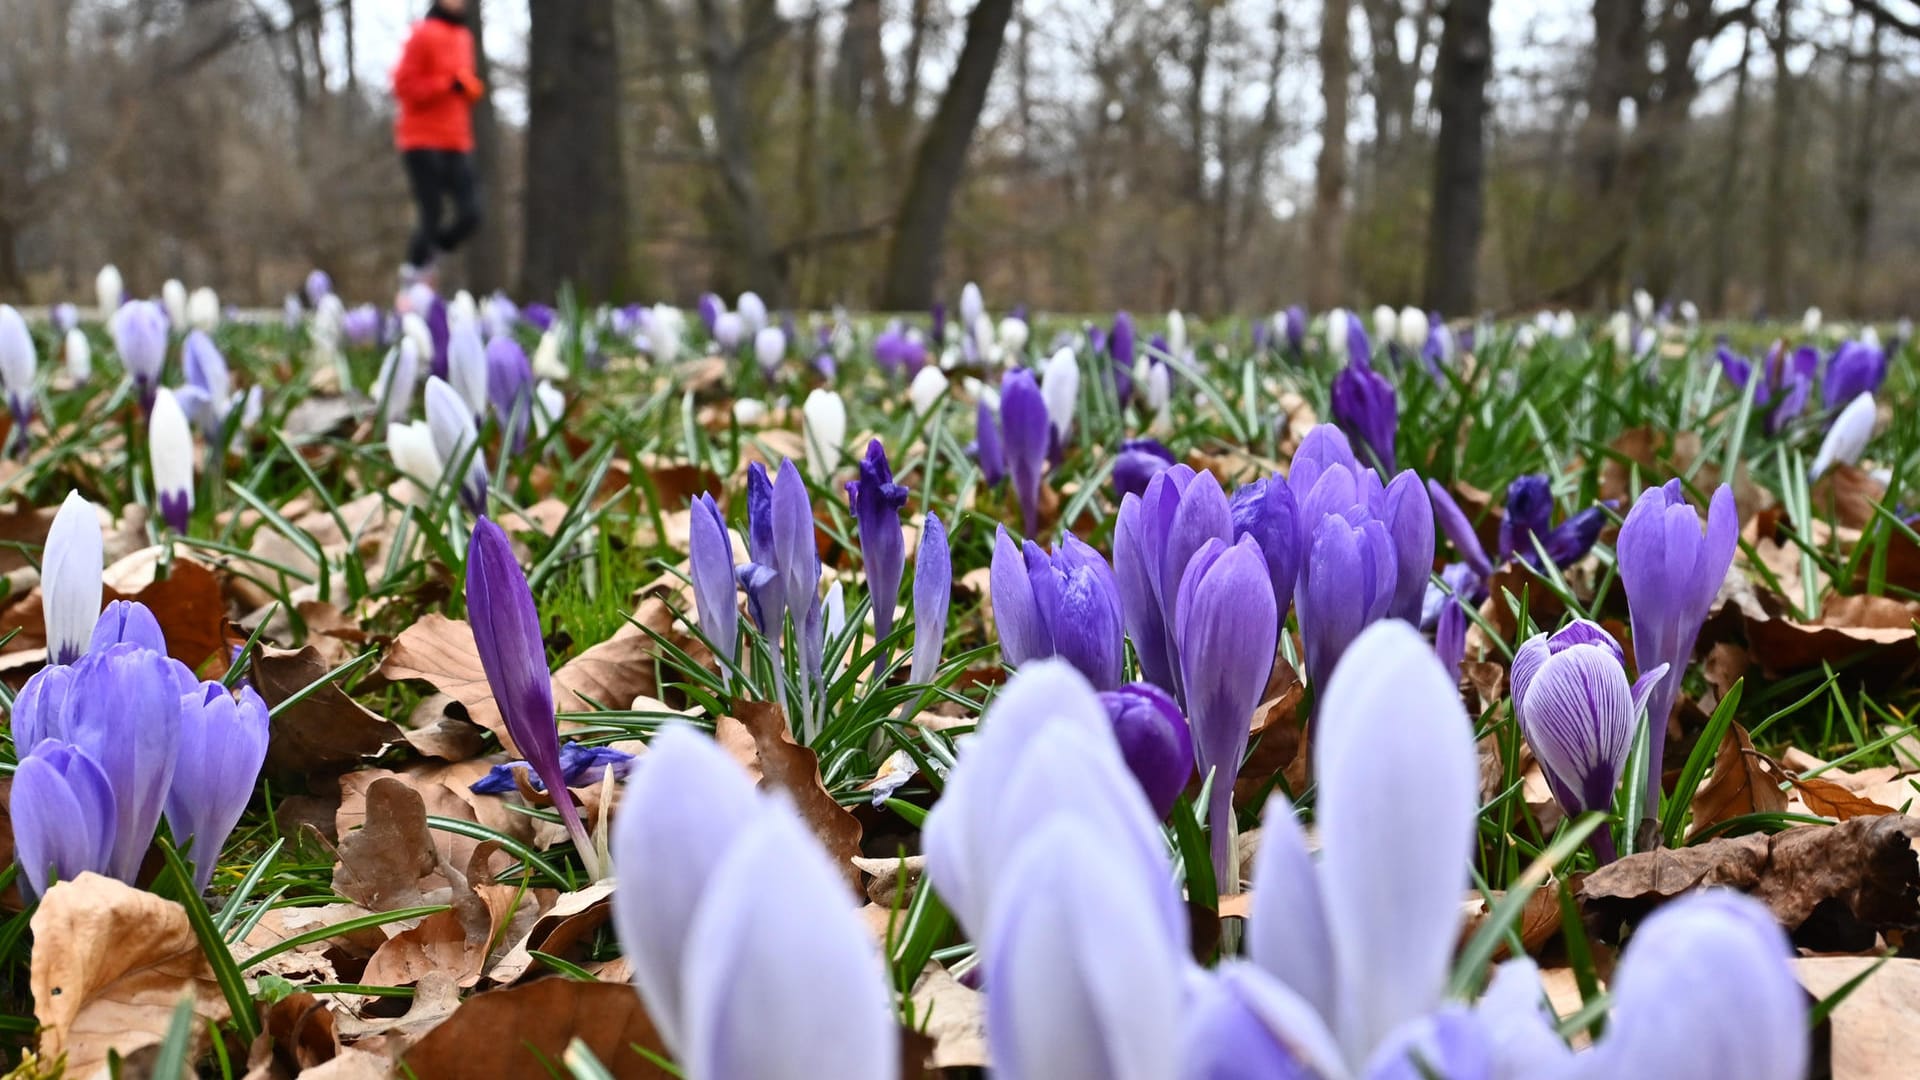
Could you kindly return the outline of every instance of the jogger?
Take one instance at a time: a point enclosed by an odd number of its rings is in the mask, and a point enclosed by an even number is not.
[[[416,149],[404,151],[402,157],[417,210],[417,224],[407,247],[406,264],[417,269],[428,266],[436,251],[452,251],[471,235],[481,222],[476,183],[469,155],[452,151]],[[444,208],[451,202],[452,218],[448,220]]]
[[[473,145],[471,109],[485,89],[475,73],[475,46],[466,22],[466,0],[438,0],[411,32],[393,76],[393,91],[399,106],[395,133],[417,209],[418,221],[407,248],[403,285],[429,271],[436,253],[451,251],[471,235],[480,223],[476,183],[470,156]],[[446,203],[452,203],[452,221],[446,221]]]

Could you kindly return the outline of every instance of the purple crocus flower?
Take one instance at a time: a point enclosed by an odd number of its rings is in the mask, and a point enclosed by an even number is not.
[[[909,682],[923,684],[931,681],[938,667],[946,633],[951,594],[952,573],[950,548],[945,528],[938,516],[929,511],[916,548],[913,594],[915,629]]]
[[[749,561],[735,569],[736,578],[747,596],[749,616],[762,635],[776,641],[783,635],[786,608],[784,588],[777,570],[773,517],[773,486],[761,462],[752,462],[748,469],[748,545]]]
[[[1099,695],[1112,723],[1116,742],[1129,769],[1158,817],[1164,819],[1187,785],[1194,772],[1194,745],[1188,722],[1168,693],[1149,683],[1134,682]]]
[[[1292,457],[1286,479],[1297,505],[1304,509],[1307,498],[1322,474],[1331,466],[1340,465],[1352,476],[1358,476],[1362,471],[1346,434],[1333,424],[1319,424],[1308,431]]]
[[[1251,328],[1252,346],[1253,352],[1258,356],[1265,356],[1269,351],[1271,340],[1271,327],[1267,321],[1262,319],[1254,321]]]
[[[1176,463],[1170,450],[1156,440],[1144,438],[1124,441],[1113,465],[1112,476],[1116,497],[1122,498],[1129,494],[1141,495],[1153,478]]]
[[[600,783],[607,769],[611,769],[616,779],[625,779],[635,759],[634,755],[608,746],[587,746],[568,739],[560,745],[560,762],[566,788]],[[469,786],[469,790],[478,794],[509,794],[517,789],[515,774],[519,771],[529,773],[529,785],[539,791],[546,791],[545,783],[526,760],[514,760],[492,766],[487,774]]]
[[[1729,384],[1739,391],[1747,391],[1749,383],[1753,383],[1753,403],[1756,408],[1765,406],[1771,401],[1772,391],[1770,374],[1776,360],[1781,343],[1775,342],[1774,351],[1756,373],[1754,364],[1746,357],[1733,352],[1724,342],[1716,347],[1716,357]]]
[[[310,271],[304,282],[304,291],[308,305],[317,307],[321,300],[333,293],[333,283],[326,271],[317,268]]]
[[[1303,353],[1307,326],[1307,316],[1304,307],[1298,304],[1287,307],[1284,314],[1285,337],[1289,351],[1297,357]]]
[[[1444,486],[1434,480],[1428,480],[1426,484],[1436,524],[1477,578],[1484,582],[1493,576],[1493,566],[1472,524]]]
[[[1001,440],[1016,495],[1022,511],[1024,533],[1028,536],[1037,536],[1040,488],[1046,468],[1052,428],[1045,400],[1032,372],[1024,367],[1007,371],[1002,381],[1000,410]]]
[[[938,348],[946,341],[946,306],[944,302],[935,301],[932,305],[930,311],[930,335],[934,348]]]
[[[1179,586],[1177,633],[1182,683],[1195,737],[1196,762],[1202,775],[1212,775],[1208,818],[1217,886],[1224,893],[1238,892],[1239,877],[1233,854],[1233,787],[1249,737],[1251,721],[1271,675],[1279,626],[1265,555],[1252,536],[1244,536],[1231,547],[1217,538],[1208,540],[1187,565]]]
[[[340,325],[342,335],[349,344],[362,347],[377,344],[381,329],[381,313],[373,304],[362,304],[346,311],[342,317]]]
[[[1649,815],[1658,815],[1667,722],[1699,631],[1727,573],[1738,542],[1739,519],[1731,489],[1723,484],[1713,493],[1704,534],[1696,510],[1686,499],[1679,479],[1648,489],[1639,496],[1622,526],[1615,547],[1619,572],[1629,603],[1636,665],[1643,674],[1665,664],[1667,673],[1657,681],[1647,704],[1650,728],[1646,805]]]
[[[1393,544],[1396,566],[1395,586],[1387,615],[1418,625],[1425,592],[1431,573],[1435,551],[1435,529],[1433,509],[1426,489],[1413,470],[1403,470],[1379,494],[1370,497],[1375,515],[1386,525]]]
[[[572,798],[566,795],[549,667],[534,599],[504,530],[483,516],[476,520],[467,553],[466,601],[477,650],[492,694],[503,715],[509,739],[545,784],[578,852],[597,878],[594,848]]]
[[[1318,691],[1327,685],[1336,664],[1365,627],[1386,617],[1396,595],[1397,559],[1389,528],[1358,506],[1345,513],[1330,513],[1319,519],[1308,539],[1296,601],[1307,679]]]
[[[810,496],[797,468],[790,459],[784,459],[772,484],[770,506],[772,527],[773,565],[779,575],[785,608],[794,614],[796,621],[816,621],[820,602],[819,589],[821,566],[816,540],[816,528]]]
[[[1664,665],[1655,666],[1629,687],[1621,648],[1601,627],[1586,620],[1577,620],[1550,635],[1540,633],[1521,645],[1512,663],[1512,701],[1521,729],[1541,766],[1553,795],[1570,817],[1591,811],[1609,812],[1624,769],[1638,718],[1654,685],[1667,673]],[[1603,864],[1615,858],[1610,834],[1604,829],[1592,833],[1592,841]]]
[[[1114,903],[1129,906],[1145,895],[1150,912],[1138,940],[1147,949],[1169,942],[1178,954],[1186,951],[1190,928],[1185,906],[1175,889],[1164,837],[1144,794],[1128,772],[1105,707],[1082,675],[1061,659],[1039,660],[1014,674],[989,707],[976,737],[963,747],[939,801],[928,816],[923,833],[928,877],[968,934],[990,954],[999,940],[989,916],[1017,895],[1059,894],[1022,885],[1014,865],[1027,845],[1053,820],[1073,819],[1086,824],[1096,841],[1078,849],[1097,854],[1104,882],[1117,872],[1128,885],[1113,892]],[[990,971],[988,983],[1017,995],[1018,982],[1002,981]],[[1032,1008],[1046,1008],[1049,996],[1042,993]],[[1094,909],[1103,913],[1114,910],[1103,902]],[[1101,933],[1101,939],[1136,941]]]
[[[1232,495],[1230,506],[1235,538],[1250,536],[1259,544],[1266,563],[1274,597],[1277,620],[1283,624],[1293,600],[1301,556],[1301,520],[1292,491],[1285,480],[1277,477],[1259,480],[1240,486]]]
[[[897,598],[905,561],[905,543],[899,514],[907,501],[910,489],[895,481],[881,441],[871,439],[866,456],[859,463],[859,478],[845,484],[851,510],[854,514],[872,606],[876,637],[883,641],[892,633]],[[874,675],[877,679],[887,666],[887,652],[883,649],[875,661]]]
[[[459,486],[462,501],[470,513],[481,515],[485,513],[489,477],[484,452],[479,443],[474,417],[467,404],[451,386],[438,376],[429,376],[425,395],[425,410],[435,450],[444,468],[452,470],[467,462]]]
[[[1476,607],[1486,599],[1487,583],[1465,563],[1453,563],[1442,569],[1440,586],[1428,586],[1428,602],[1434,608],[1433,627],[1435,635],[1435,650],[1449,674],[1457,679],[1465,656],[1467,631],[1470,623],[1469,605]],[[1422,626],[1427,625],[1424,611]]]
[[[737,648],[738,622],[734,558],[730,535],[724,516],[710,494],[703,492],[692,503],[689,553],[690,575],[694,589],[697,613],[702,632],[719,655],[729,662],[734,660]]]
[[[1197,473],[1186,465],[1175,465],[1152,479],[1143,495],[1122,498],[1113,540],[1115,570],[1128,632],[1133,641],[1143,677],[1183,701],[1179,647],[1177,642],[1179,587],[1193,556],[1212,538],[1231,544],[1234,534],[1231,507],[1211,472]]]
[[[79,321],[79,314],[77,306],[71,302],[61,302],[52,306],[49,315],[51,324],[57,333],[63,336],[76,327]]]
[[[195,426],[212,441],[218,441],[234,402],[229,366],[209,335],[198,328],[188,333],[181,347],[182,368],[188,384],[174,391],[175,397]]]
[[[533,302],[520,309],[519,316],[521,320],[543,333],[551,329],[557,317],[557,312],[552,306],[537,302]]]
[[[69,881],[86,872],[114,875],[114,851],[118,833],[115,794],[101,766],[79,746],[48,738],[33,746],[20,761],[12,781],[10,805],[15,852],[30,898],[43,896],[54,881]]]
[[[505,452],[516,454],[523,453],[531,420],[533,377],[530,359],[516,340],[505,336],[497,337],[487,344],[485,352],[487,396],[502,430]]]
[[[182,695],[178,760],[165,801],[165,816],[176,844],[193,843],[187,854],[194,864],[194,889],[206,892],[221,851],[250,801],[269,743],[268,705],[250,686],[241,688],[237,697],[218,681],[206,681],[193,693]]]
[[[1049,656],[1060,656],[1082,673],[1097,689],[1110,690],[1119,687],[1123,656],[1123,622],[1119,592],[1113,571],[1099,553],[1070,533],[1051,555],[1030,539],[1020,548],[1000,526],[990,569],[990,587],[995,627],[999,634],[1003,661],[1015,668]]]
[[[1821,382],[1821,389],[1824,403],[1829,410],[1839,409],[1862,393],[1871,393],[1879,389],[1887,374],[1887,356],[1881,348],[1856,340],[1849,340],[1841,344],[1829,360]]]
[[[1548,557],[1557,567],[1567,567],[1585,557],[1594,545],[1607,521],[1606,512],[1600,507],[1591,507],[1571,516],[1550,531],[1543,541]],[[1608,505],[1614,505],[1610,499]]]
[[[152,301],[136,300],[125,304],[110,322],[116,349],[124,366],[133,379],[143,411],[150,411],[158,388],[168,346],[169,324],[164,310]]]
[[[450,329],[447,304],[437,295],[432,295],[423,315],[433,347],[432,371],[445,378],[447,370]]]
[[[882,369],[891,375],[901,372],[907,365],[908,354],[912,349],[914,344],[905,331],[902,322],[893,319],[874,339],[873,350],[875,361]]]
[[[1499,529],[1498,551],[1501,558],[1533,552],[1533,537],[1544,538],[1549,531],[1554,502],[1548,477],[1544,474],[1525,474],[1512,481],[1507,492],[1506,512]]]
[[[699,297],[697,308],[698,314],[708,335],[713,335],[718,317],[726,310],[725,302],[717,295],[707,291]]]
[[[982,399],[976,405],[976,441],[969,449],[981,472],[984,483],[991,489],[999,486],[1005,476],[1005,461],[997,418],[986,400]]]
[[[1381,471],[1392,472],[1395,464],[1395,440],[1398,419],[1396,394],[1391,384],[1363,360],[1352,360],[1335,378],[1332,387],[1332,411],[1335,421],[1368,449]],[[1350,333],[1365,339],[1357,319],[1349,319]]]

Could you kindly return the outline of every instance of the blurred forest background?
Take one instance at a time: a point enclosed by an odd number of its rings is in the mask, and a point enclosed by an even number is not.
[[[589,297],[689,300],[702,290],[757,289],[777,304],[915,308],[975,278],[992,298],[1056,311],[1175,306],[1202,312],[1422,301],[1450,312],[1617,305],[1636,286],[1725,315],[1786,314],[1811,303],[1851,315],[1905,313],[1920,281],[1920,4],[1902,0],[475,0],[492,96],[476,116],[488,222],[450,282],[542,299],[570,279]],[[328,268],[351,297],[390,291],[410,213],[392,143],[386,70],[425,0],[0,0],[0,297],[83,298],[97,266],[116,261],[138,293],[171,276],[216,286],[230,303],[273,304],[314,264]]]

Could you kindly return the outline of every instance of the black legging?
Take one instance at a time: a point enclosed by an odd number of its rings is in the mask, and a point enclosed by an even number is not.
[[[402,157],[417,208],[418,224],[409,241],[406,262],[417,268],[426,266],[436,252],[450,252],[470,236],[481,223],[475,179],[469,155],[458,151],[417,149],[403,152]],[[443,204],[448,197],[453,201],[455,216],[451,223],[441,227]]]

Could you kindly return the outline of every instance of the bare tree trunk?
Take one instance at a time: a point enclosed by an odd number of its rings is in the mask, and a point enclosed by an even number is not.
[[[1729,130],[1727,147],[1722,157],[1713,212],[1713,247],[1706,298],[1715,312],[1725,315],[1735,246],[1732,226],[1734,211],[1739,202],[1741,164],[1745,149],[1746,119],[1749,106],[1749,90],[1753,35],[1751,27],[1743,26],[1741,57],[1737,70],[1735,92],[1728,120]]]
[[[770,220],[754,173],[750,117],[742,79],[744,52],[734,42],[717,0],[697,0],[696,9],[702,28],[701,55],[707,79],[722,181],[735,215],[745,282],[773,304],[785,303],[786,281],[774,247]],[[775,33],[778,25],[750,25],[747,33]]]
[[[1194,40],[1188,60],[1189,81],[1187,107],[1190,143],[1188,153],[1185,197],[1192,215],[1191,226],[1188,232],[1185,304],[1189,310],[1200,311],[1205,309],[1206,265],[1208,254],[1208,235],[1204,227],[1207,211],[1207,112],[1204,92],[1212,50],[1215,5],[1207,0],[1197,0],[1190,6],[1195,23]]]
[[[356,21],[354,0],[337,0],[342,19],[346,68],[346,86],[349,93],[356,93],[359,86],[357,74],[357,46]],[[477,15],[478,1],[469,5],[474,11],[474,18],[476,49],[479,49],[479,41]]]
[[[1791,28],[1792,0],[1778,0],[1775,25],[1771,38],[1775,78],[1772,127],[1770,136],[1766,190],[1766,224],[1763,253],[1765,305],[1769,314],[1779,318],[1787,312],[1788,296],[1789,245],[1793,238],[1789,172],[1796,159],[1792,140],[1794,103],[1794,85],[1787,58],[1792,45]]]
[[[1865,290],[1874,206],[1873,198],[1876,167],[1879,157],[1878,127],[1882,100],[1884,61],[1881,25],[1875,21],[1870,32],[1866,82],[1856,124],[1857,129],[1852,149],[1853,164],[1842,171],[1844,207],[1848,231],[1846,300],[1848,313],[1857,316],[1867,316]]]
[[[1477,263],[1484,213],[1486,86],[1492,67],[1491,0],[1449,0],[1436,66],[1434,98],[1441,122],[1436,146],[1425,294],[1426,306],[1448,315],[1471,315],[1476,299]]]
[[[473,156],[482,210],[482,225],[464,250],[464,276],[468,287],[478,294],[505,287],[507,274],[506,238],[507,232],[505,179],[503,175],[501,136],[493,101],[492,68],[484,43],[483,0],[468,0],[468,21],[475,45],[475,71],[485,89],[474,106],[472,116],[475,146]]]
[[[896,310],[919,309],[932,302],[952,202],[959,189],[968,148],[978,124],[1015,0],[978,0],[969,17],[963,48],[939,107],[922,140],[896,220],[881,295],[881,306]]]
[[[1308,261],[1313,270],[1308,300],[1315,309],[1330,308],[1344,300],[1343,216],[1342,203],[1346,181],[1346,138],[1351,61],[1348,22],[1351,0],[1324,0],[1319,55],[1325,113],[1322,129],[1322,143],[1316,165],[1315,196],[1309,230]]]
[[[525,245],[521,287],[542,299],[556,295],[562,284],[570,280],[585,301],[620,296],[629,282],[628,220],[620,141],[620,77],[612,0],[570,0],[566,3],[529,4],[527,168],[525,190]]]
[[[1586,116],[1577,135],[1577,188],[1585,205],[1585,219],[1595,225],[1593,249],[1596,263],[1589,272],[1591,289],[1585,300],[1596,307],[1613,306],[1619,299],[1630,221],[1621,204],[1623,142],[1621,108],[1641,82],[1645,61],[1645,6],[1637,0],[1593,0],[1594,49],[1592,66],[1586,91]]]

